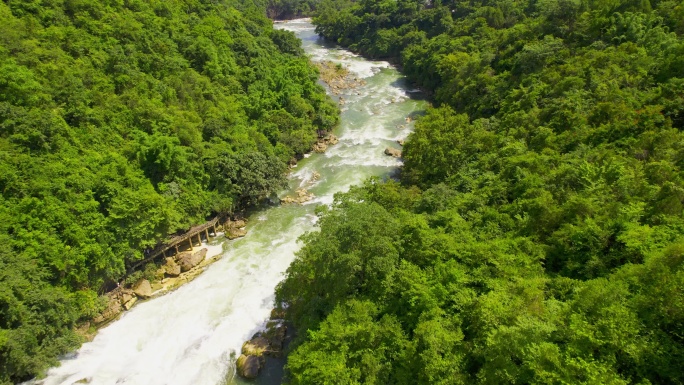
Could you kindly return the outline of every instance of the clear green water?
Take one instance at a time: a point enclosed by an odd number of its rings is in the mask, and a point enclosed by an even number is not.
[[[273,292],[300,246],[296,239],[305,232],[315,230],[315,206],[332,202],[334,193],[346,190],[371,176],[388,176],[395,172],[401,162],[382,153],[387,146],[399,147],[395,141],[406,137],[412,128],[405,118],[421,113],[427,104],[411,96],[421,96],[409,88],[402,76],[386,62],[372,62],[325,43],[314,33],[313,26],[305,19],[276,24],[278,28],[292,30],[302,39],[304,48],[314,61],[331,60],[341,63],[366,81],[366,85],[343,93],[342,121],[335,133],[341,141],[323,154],[314,154],[303,160],[292,171],[289,191],[284,191],[283,196],[303,186],[317,196],[309,204],[277,206],[255,212],[249,219],[247,237],[234,241],[215,240],[214,247],[222,246],[222,257],[194,281],[169,294],[137,305],[120,319],[100,331],[95,339],[61,361],[61,366],[50,370],[43,384],[71,384],[85,378],[92,384],[163,384],[184,385],[245,383],[235,377],[234,362],[243,342],[264,326],[273,306]],[[322,177],[315,182],[310,179],[315,171]],[[278,383],[276,374],[264,382]]]

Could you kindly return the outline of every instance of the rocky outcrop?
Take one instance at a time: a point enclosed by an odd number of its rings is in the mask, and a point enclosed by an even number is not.
[[[263,360],[261,357],[253,356],[248,356],[243,354],[238,358],[237,363],[237,373],[241,376],[247,379],[255,379],[258,375],[263,365]]]
[[[244,343],[242,347],[242,354],[246,355],[257,356],[261,356],[270,351],[270,347],[269,340],[261,335],[261,333],[256,333],[252,339]]]
[[[202,262],[207,254],[208,249],[204,248],[194,253],[185,252],[178,255],[177,261],[180,266],[181,271],[186,272],[190,270]]]
[[[313,145],[312,150],[317,153],[323,153],[327,150],[328,146],[328,145],[321,141],[318,141]]]
[[[246,236],[247,232],[245,229],[231,229],[230,231],[226,233],[226,237],[231,240],[242,237]]]
[[[150,282],[146,279],[144,279],[137,283],[137,285],[132,289],[136,296],[137,296],[144,299],[149,298],[152,296],[152,290]]]
[[[245,220],[236,220],[234,221],[229,221],[224,225],[226,237],[232,240],[238,238],[243,237],[248,233],[244,228],[246,224]]]
[[[402,156],[402,152],[401,150],[389,147],[387,147],[384,152],[385,155],[392,156],[398,158],[399,158]]]
[[[338,143],[339,143],[339,138],[337,137],[333,134],[329,134],[323,139],[325,143],[326,143],[329,145],[334,145]]]
[[[317,153],[323,153],[327,150],[329,146],[339,143],[339,139],[335,135],[331,133],[320,139],[313,145],[312,150]]]
[[[163,266],[165,274],[172,277],[176,277],[180,275],[181,273],[181,268],[173,257],[168,257],[164,266]]]
[[[327,84],[333,94],[338,95],[345,90],[350,90],[364,85],[367,83],[362,79],[360,79],[352,74],[347,68],[338,63],[335,63],[331,61],[324,61],[315,63],[319,70],[321,80]]]
[[[293,203],[302,204],[313,199],[315,195],[309,192],[306,189],[302,188],[295,191],[295,196],[287,196],[281,199],[281,203],[286,204],[291,204]]]
[[[107,300],[107,305],[103,311],[91,321],[96,325],[102,325],[118,317],[123,311],[131,308],[136,302],[138,298],[132,289],[125,289],[120,287],[108,293],[105,297]],[[149,293],[145,292],[144,294],[151,294],[151,286]]]
[[[132,297],[132,298],[123,304],[124,309],[126,310],[130,310],[134,305],[137,301],[138,298],[136,297]]]
[[[249,379],[253,379],[257,377],[265,361],[265,355],[276,356],[281,356],[286,332],[285,324],[275,321],[270,321],[266,331],[255,334],[252,339],[243,344],[241,354],[237,361],[237,371],[240,376]]]

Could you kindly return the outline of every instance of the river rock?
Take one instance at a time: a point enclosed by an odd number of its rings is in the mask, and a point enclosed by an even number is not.
[[[399,145],[404,146],[405,144],[405,139],[400,139],[396,141]]]
[[[166,274],[172,277],[176,277],[181,274],[181,269],[180,265],[178,265],[173,257],[169,257],[167,258],[166,259],[166,263],[164,266],[164,270]]]
[[[234,239],[238,238],[243,237],[248,233],[245,229],[235,228],[230,228],[226,234],[226,237],[231,240]]]
[[[291,204],[293,203],[302,204],[313,199],[315,195],[302,188],[295,191],[295,196],[287,196],[281,199],[281,203],[286,204]]]
[[[266,353],[270,352],[270,344],[268,339],[258,333],[250,340],[244,343],[241,351],[243,355],[252,356],[261,356]]]
[[[123,308],[124,306],[125,310],[130,310],[137,301],[137,297],[132,297],[130,300],[125,303],[124,302]]]
[[[324,153],[327,149],[327,144],[321,141],[317,142],[313,145],[313,151],[317,153]]]
[[[237,373],[241,376],[247,379],[254,379],[257,377],[262,366],[262,359],[259,357],[251,355],[249,356],[245,355],[241,355],[237,361]]]
[[[248,232],[243,228],[246,226],[246,221],[241,219],[238,220],[232,221],[227,222],[225,226],[226,228],[226,237],[232,240],[240,237],[244,237]]]
[[[401,150],[389,147],[387,147],[384,152],[385,155],[392,156],[398,158],[402,156],[402,154]]]
[[[182,253],[184,254],[181,259],[178,260],[178,263],[182,272],[186,272],[190,270],[199,264],[206,256],[208,249],[204,248],[192,254],[188,253]]]
[[[240,219],[238,220],[237,220],[230,222],[230,227],[237,228],[242,228],[246,226],[246,224],[245,220]]]
[[[127,291],[122,291],[119,297],[120,299],[120,303],[123,305],[131,300],[131,299],[136,298],[134,293],[132,291],[126,290]]]
[[[333,134],[329,134],[328,136],[324,138],[324,142],[329,145],[334,145],[338,143],[339,143],[339,139]]]
[[[145,279],[143,279],[135,286],[133,290],[136,295],[137,296],[144,299],[148,298],[152,296],[152,290],[151,285],[149,281]]]

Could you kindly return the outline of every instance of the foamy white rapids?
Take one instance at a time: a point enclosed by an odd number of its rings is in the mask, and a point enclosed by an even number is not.
[[[293,194],[295,189],[305,187],[316,197],[305,205],[276,206],[256,213],[249,218],[247,237],[233,241],[215,240],[210,253],[221,253],[222,257],[195,280],[166,295],[139,304],[116,321],[100,331],[92,342],[84,344],[80,350],[61,360],[61,365],[50,370],[46,379],[33,382],[47,385],[70,384],[85,379],[89,384],[184,385],[243,384],[235,375],[234,364],[243,343],[264,326],[274,305],[274,290],[301,245],[296,241],[304,232],[314,230],[317,218],[313,212],[317,204],[330,204],[336,192],[345,191],[353,184],[358,184],[372,176],[386,177],[396,171],[401,161],[383,154],[385,147],[399,147],[395,140],[405,138],[413,127],[406,117],[413,117],[425,108],[425,102],[410,98],[416,95],[396,70],[386,62],[368,61],[350,52],[331,45],[319,38],[308,20],[296,20],[277,24],[276,27],[294,31],[303,41],[303,47],[312,60],[331,60],[345,66],[356,76],[364,79],[367,84],[359,88],[343,91],[344,102],[340,125],[335,132],[341,143],[329,148],[326,154],[314,154],[302,160],[291,174],[290,189],[282,194]],[[314,171],[321,177],[314,181]]]

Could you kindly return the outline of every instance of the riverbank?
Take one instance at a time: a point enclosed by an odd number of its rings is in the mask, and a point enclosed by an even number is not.
[[[287,195],[298,195],[297,189],[305,188],[314,198],[304,203],[268,206],[248,214],[248,235],[225,244],[221,258],[206,267],[196,279],[150,301],[141,301],[123,315],[100,330],[94,339],[48,372],[44,385],[70,384],[87,377],[92,384],[124,382],[130,384],[171,383],[175,385],[206,384],[249,384],[235,375],[235,365],[244,343],[267,325],[274,304],[274,291],[301,246],[297,240],[307,232],[316,230],[316,206],[332,202],[334,194],[374,176],[384,178],[394,173],[400,163],[399,159],[384,155],[384,149],[407,135],[411,128],[405,118],[424,108],[424,102],[410,98],[412,89],[394,69],[384,62],[369,62],[346,51],[324,45],[308,23],[291,22],[277,25],[293,30],[303,41],[304,48],[314,61],[329,60],[342,65],[367,84],[340,94],[345,100],[340,125],[334,132],[340,142],[321,154],[314,153],[300,160],[291,170]],[[279,384],[278,370],[268,362],[256,383],[267,385]]]
[[[86,341],[91,341],[99,330],[121,317],[124,313],[143,301],[155,298],[164,295],[197,278],[208,266],[221,258],[224,242],[243,237],[247,234],[245,220],[229,220],[217,225],[213,237],[207,238],[198,245],[186,246],[177,254],[164,258],[164,263],[151,259],[143,270],[143,277],[134,281],[126,280],[115,289],[107,293],[103,297],[105,304],[104,310],[92,319],[78,326],[76,332]],[[186,263],[182,267],[181,263]]]

